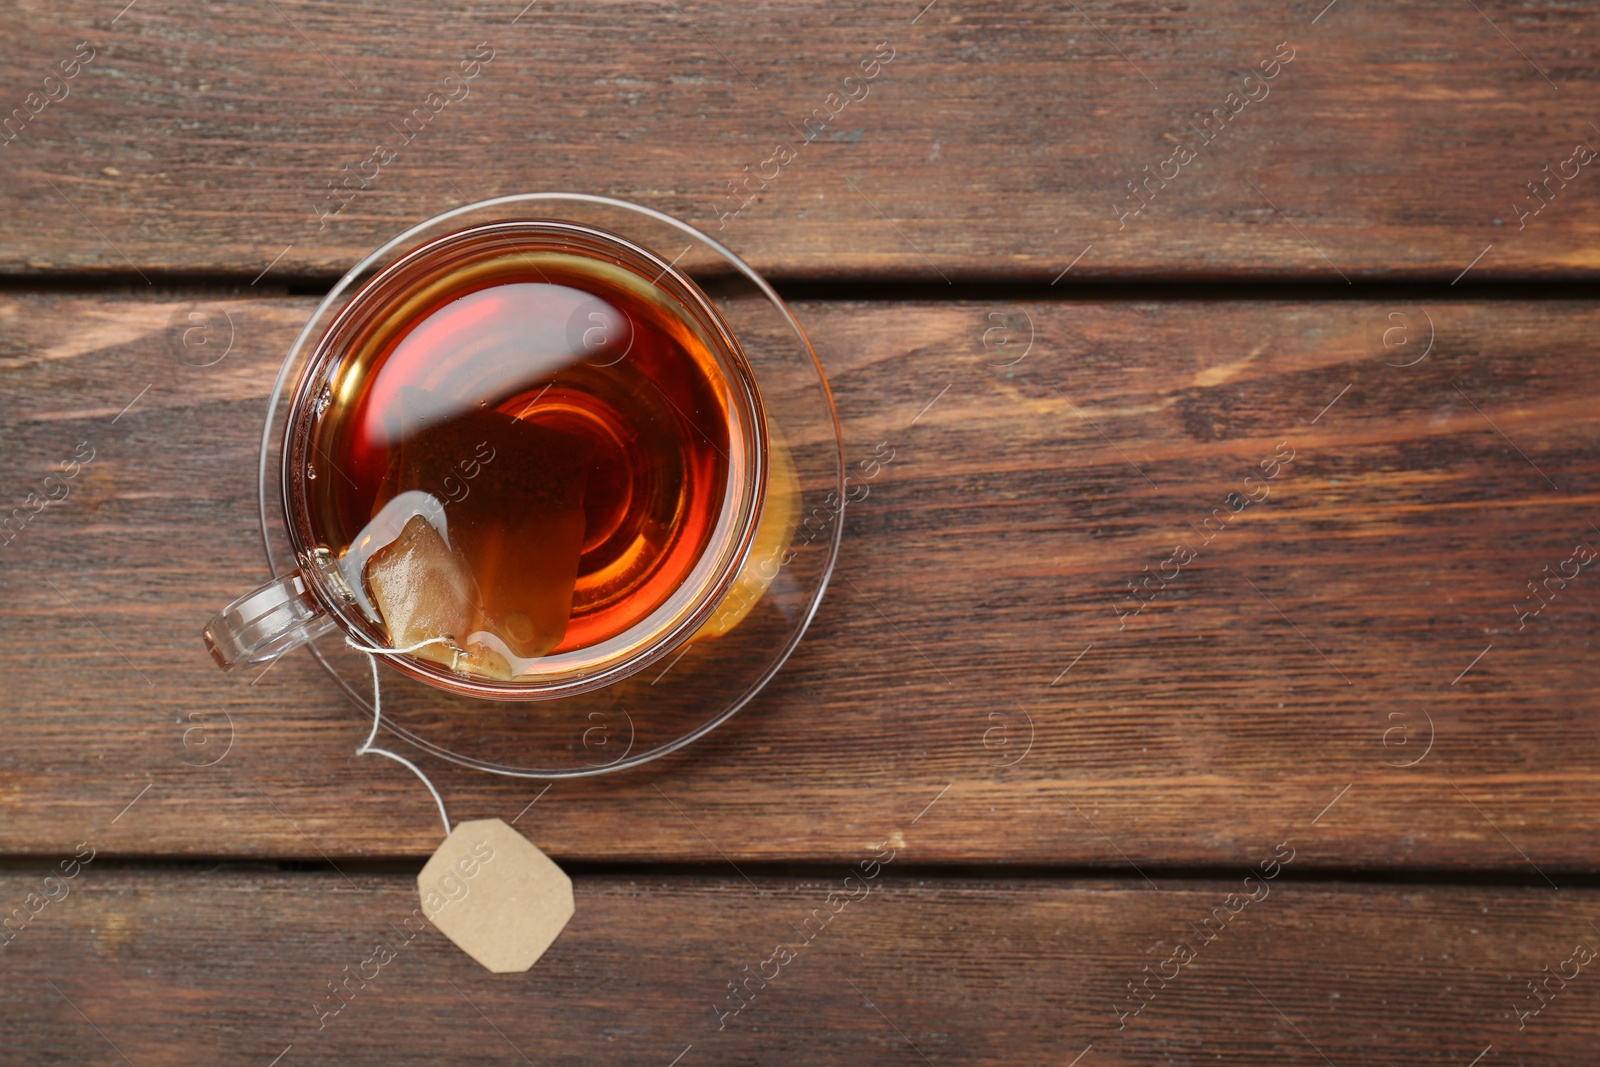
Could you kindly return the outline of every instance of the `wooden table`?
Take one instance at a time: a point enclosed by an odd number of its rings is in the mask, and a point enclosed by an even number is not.
[[[1600,504],[1596,174],[1600,19],[1591,7],[1534,0],[1000,4],[405,3],[67,2],[0,12],[7,137],[0,155],[0,500],[19,508],[55,465],[92,450],[65,500],[36,514],[0,552],[0,849],[0,1061],[9,1064],[698,1064],[1575,1063],[1600,1036],[1599,729],[1594,712]],[[544,188],[603,193],[657,207],[719,235],[789,295],[831,378],[852,462],[886,441],[896,457],[849,515],[836,579],[803,646],[759,700],[699,745],[634,773],[544,787],[426,762],[455,818],[511,818],[575,877],[577,917],[531,973],[489,976],[435,932],[403,938],[417,871],[438,840],[437,813],[405,769],[353,755],[366,725],[305,654],[258,676],[222,676],[197,640],[206,617],[265,571],[255,533],[254,460],[265,395],[286,347],[334,276],[403,226],[470,199]],[[893,852],[875,892],[843,909],[774,980],[728,997],[876,848]],[[362,162],[475,53],[478,71],[374,177]],[[329,990],[381,944],[396,958],[333,1015]],[[221,362],[195,367],[180,332],[195,321],[233,342]],[[764,163],[810,123],[813,137],[782,167]]]

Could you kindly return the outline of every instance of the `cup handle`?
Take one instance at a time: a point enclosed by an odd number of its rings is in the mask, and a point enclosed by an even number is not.
[[[226,672],[241,666],[266,662],[335,628],[337,624],[311,594],[301,574],[297,571],[280,577],[237,599],[212,618],[203,631],[206,646],[215,662]]]

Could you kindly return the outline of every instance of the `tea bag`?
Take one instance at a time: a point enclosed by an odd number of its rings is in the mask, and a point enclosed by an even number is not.
[[[398,537],[372,554],[366,565],[366,581],[375,606],[389,631],[391,644],[397,648],[415,648],[413,655],[455,668],[462,639],[473,629],[477,588],[474,579],[434,527],[420,514],[409,519]],[[450,640],[451,645],[423,643],[442,637]]]
[[[375,593],[380,582],[392,590],[407,582],[416,587],[408,599],[392,599],[406,632],[402,636],[388,610],[379,605],[396,648],[443,635],[470,654],[466,668],[506,678],[515,662],[545,655],[563,639],[570,614],[585,526],[583,495],[590,450],[582,438],[481,406],[453,411],[438,395],[410,387],[401,390],[390,438],[398,441],[378,499],[418,490],[442,499],[450,542],[417,533],[401,552],[371,559],[366,576]]]

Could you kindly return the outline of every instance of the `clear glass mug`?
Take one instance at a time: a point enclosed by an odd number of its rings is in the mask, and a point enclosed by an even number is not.
[[[488,677],[437,655],[391,654],[383,657],[397,672],[385,682],[384,707],[390,730],[448,759],[504,773],[555,778],[629,766],[685,745],[730,716],[762,687],[792,651],[817,607],[836,556],[844,507],[838,424],[821,367],[793,315],[759,275],[717,242],[674,218],[624,202],[575,194],[528,194],[467,205],[406,231],[354,267],[319,306],[282,367],[264,432],[261,470],[263,534],[275,578],[225,607],[203,631],[211,655],[224,669],[266,663],[302,644],[311,649],[359,704],[369,703],[344,642],[393,652],[361,578],[365,555],[330,540],[313,522],[307,494],[322,419],[341,380],[352,339],[389,311],[395,294],[437,265],[441,249],[467,254],[501,242],[536,271],[564,254],[588,257],[667,297],[712,354],[716,387],[727,417],[726,477],[710,534],[681,584],[634,626],[597,644],[517,661],[512,677]],[[586,357],[603,319],[577,308],[567,330],[574,361]],[[442,529],[449,501],[421,500],[399,515],[439,514]],[[471,728],[450,725],[459,710],[475,717]],[[419,684],[390,699],[398,678]],[[528,701],[540,701],[549,714],[527,716]],[[521,717],[495,718],[511,705],[525,709]],[[667,668],[652,679],[646,668],[669,658]],[[393,539],[396,520],[374,536]],[[616,742],[598,761],[596,748]]]

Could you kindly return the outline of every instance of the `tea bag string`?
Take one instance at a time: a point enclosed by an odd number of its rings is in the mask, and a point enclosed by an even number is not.
[[[370,753],[385,756],[407,767],[420,779],[432,795],[437,804],[447,838],[451,832],[451,826],[442,797],[424,772],[409,760],[395,753],[373,745],[381,719],[381,691],[377,659],[377,655],[397,655],[410,653],[429,645],[448,643],[446,638],[433,638],[405,648],[391,649],[365,645],[346,635],[346,645],[365,655],[372,670],[373,684],[373,720],[371,730],[365,741],[355,752],[358,756]]]

